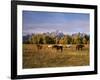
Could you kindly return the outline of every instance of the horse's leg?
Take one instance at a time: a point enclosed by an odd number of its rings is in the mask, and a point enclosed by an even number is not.
[[[76,49],[77,51],[77,46]]]
[[[77,52],[79,49],[78,45],[76,48]]]
[[[82,51],[82,46],[81,49]]]
[[[78,52],[80,50],[79,46],[78,48]]]
[[[61,47],[61,53],[63,51],[63,47]]]
[[[56,49],[57,53],[59,50],[57,47]]]
[[[62,52],[62,48],[60,47],[61,52]]]

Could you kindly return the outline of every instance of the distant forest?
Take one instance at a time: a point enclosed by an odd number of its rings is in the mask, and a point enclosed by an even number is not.
[[[23,43],[26,44],[89,44],[90,40],[89,41],[90,35],[85,33],[80,33],[80,32],[69,35],[70,34],[65,34],[61,32],[60,33],[58,32],[50,32],[52,33],[48,32],[46,33],[36,33],[38,34],[35,33],[28,35],[23,36]]]

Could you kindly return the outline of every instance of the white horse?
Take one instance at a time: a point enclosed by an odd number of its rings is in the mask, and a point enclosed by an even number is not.
[[[65,46],[68,48],[71,48],[73,46],[70,44]]]
[[[53,45],[48,45],[48,48],[51,48],[52,46]]]

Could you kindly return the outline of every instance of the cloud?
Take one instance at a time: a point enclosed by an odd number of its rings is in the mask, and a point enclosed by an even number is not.
[[[52,31],[50,32],[54,31],[59,30],[65,33],[79,32],[88,32],[89,34],[89,25],[90,27],[89,21],[85,21],[81,20],[83,21],[78,20],[76,21],[71,21],[67,22],[69,21],[61,23],[57,23],[53,24],[55,23],[51,24],[53,23],[48,23],[34,24],[35,23],[28,24],[24,24],[23,29],[23,33],[34,33],[39,32],[37,33],[42,32],[48,32]]]

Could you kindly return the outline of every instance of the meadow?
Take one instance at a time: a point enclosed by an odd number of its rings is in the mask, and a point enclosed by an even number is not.
[[[43,46],[43,48],[38,50],[35,44],[23,44],[23,59],[22,57],[23,61],[23,68],[27,69],[28,68],[39,68],[54,67],[62,67],[77,66],[88,66],[90,61],[89,60],[89,46],[85,45],[86,46],[82,49],[84,50],[76,50],[75,45],[74,45],[70,48],[66,48],[64,44],[63,46],[64,46],[62,53],[60,50],[58,51],[55,49],[50,48],[46,47],[49,45],[47,44],[42,44]]]

